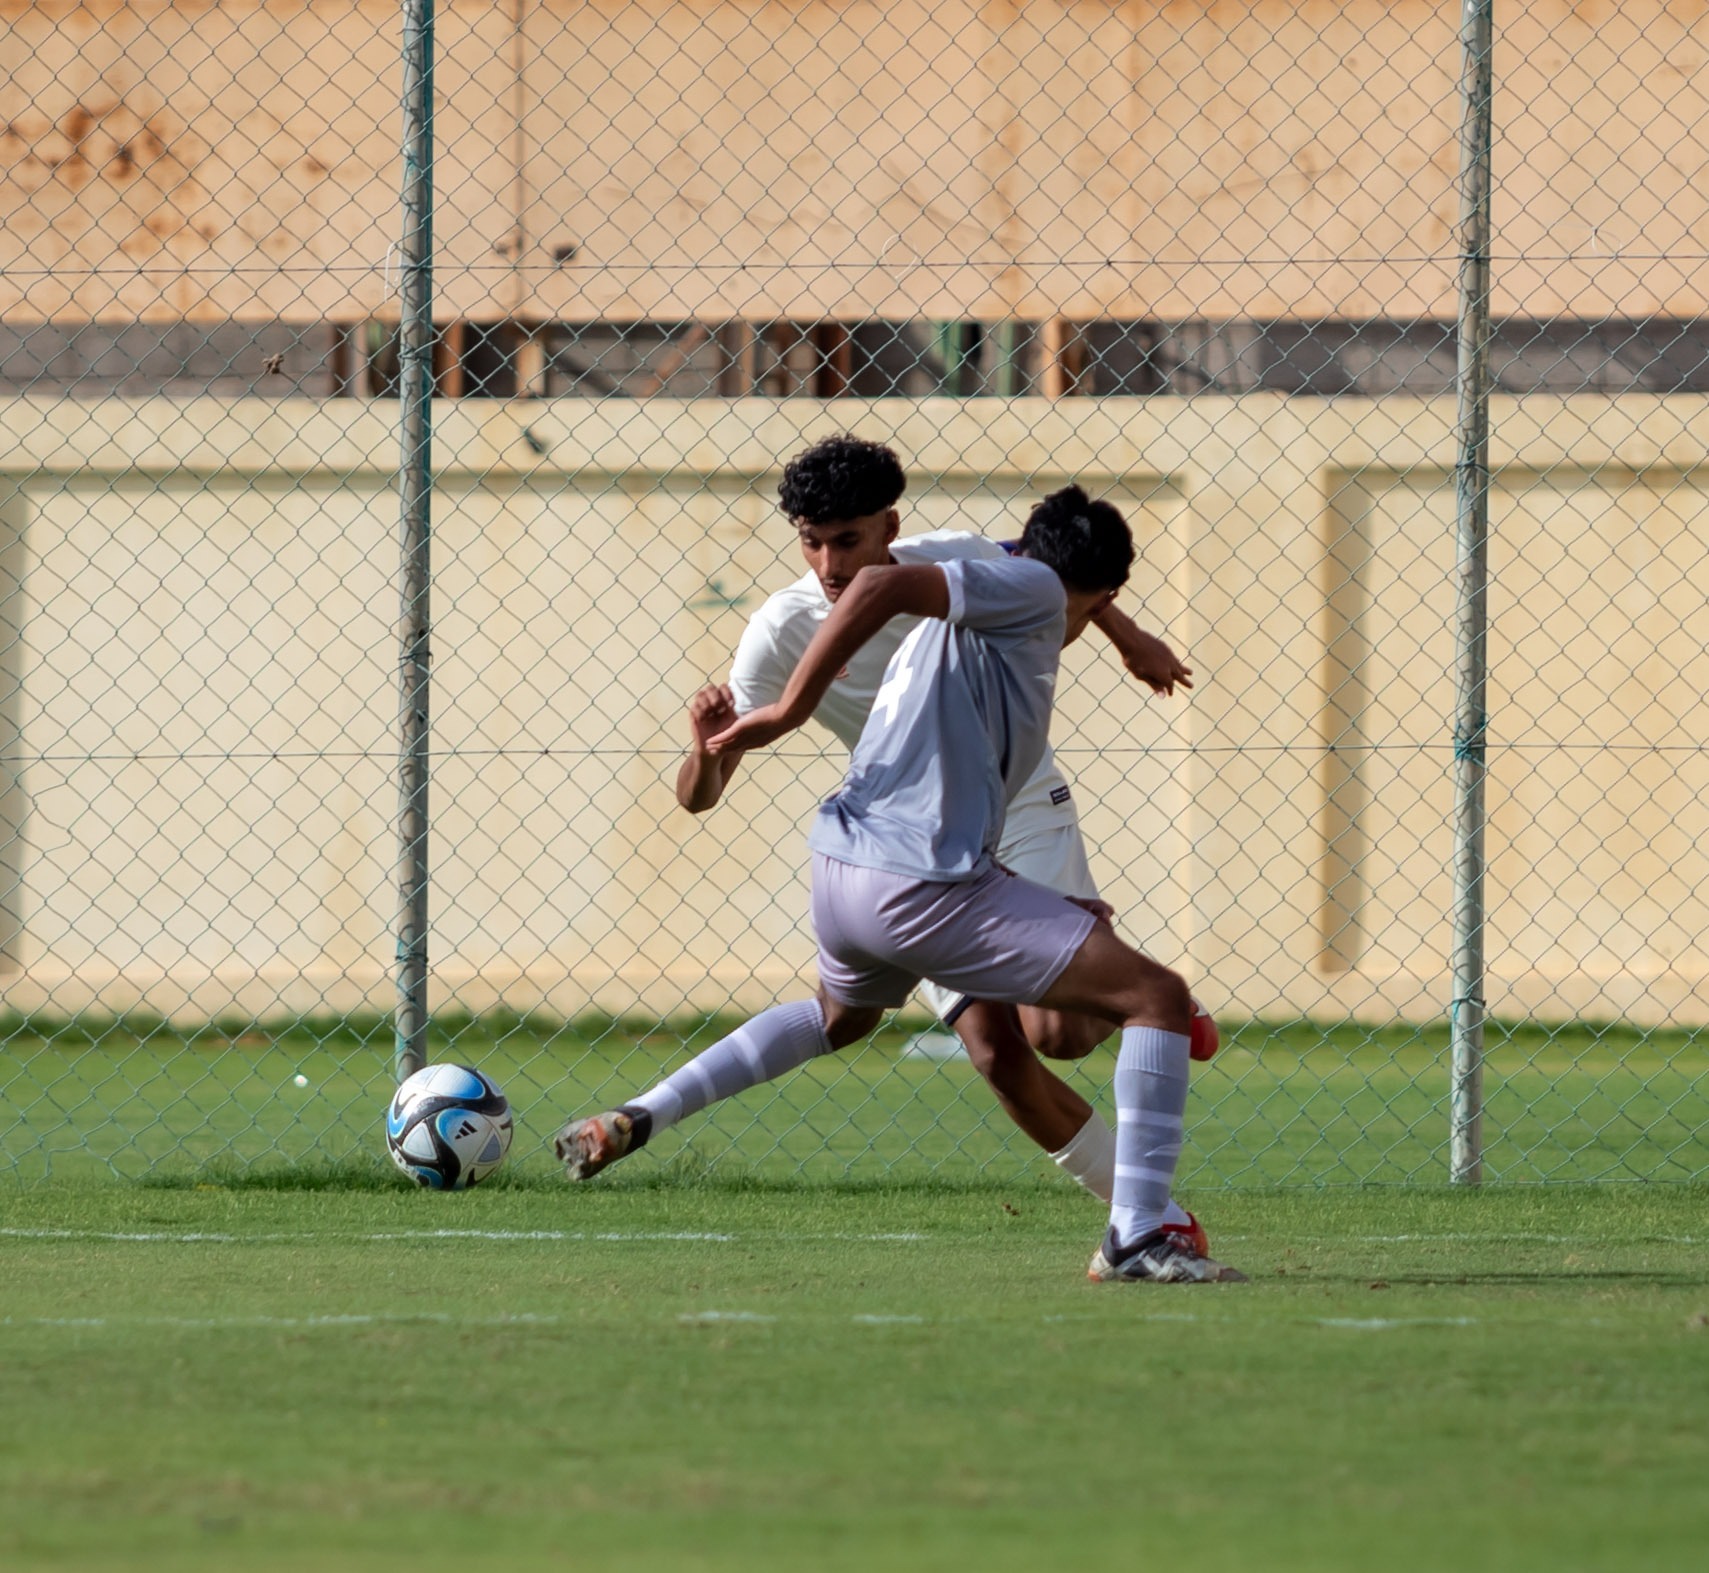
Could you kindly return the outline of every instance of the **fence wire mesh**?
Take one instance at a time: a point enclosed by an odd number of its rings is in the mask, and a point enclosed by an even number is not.
[[[518,1108],[525,1170],[561,1119],[634,1093],[741,1014],[811,986],[804,823],[847,759],[821,732],[748,764],[712,813],[690,817],[671,795],[690,693],[724,674],[749,617],[803,571],[774,487],[791,453],[837,430],[891,443],[909,468],[903,528],[1011,536],[1039,494],[1074,479],[1126,510],[1142,549],[1127,608],[1196,669],[1193,694],[1153,698],[1097,639],[1069,651],[1055,735],[1099,882],[1131,940],[1183,970],[1223,1022],[1225,1048],[1194,1083],[1188,1183],[1440,1180],[1447,1167],[1453,885],[1460,8],[1423,0],[819,4],[810,0],[439,0],[434,81],[430,1054],[492,1071]],[[376,1152],[391,1070],[397,902],[402,17],[396,4],[6,1],[0,225],[0,1152],[19,1177],[345,1160]],[[1495,9],[1485,1176],[1505,1180],[1702,1177],[1709,1012],[1709,498],[1707,22],[1699,5],[1501,0]],[[786,1174],[1021,1174],[1040,1160],[919,1010],[874,1042],[723,1105],[657,1144],[660,1155]],[[1100,1102],[1109,1059],[1061,1070]]]

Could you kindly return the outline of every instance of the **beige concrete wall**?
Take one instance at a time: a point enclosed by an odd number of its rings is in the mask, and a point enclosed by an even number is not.
[[[434,1005],[670,1010],[760,1004],[808,977],[803,825],[840,772],[813,734],[745,767],[726,804],[699,820],[673,805],[683,697],[724,668],[748,608],[798,571],[770,498],[779,457],[838,426],[894,441],[911,462],[908,525],[1011,530],[1025,500],[1072,475],[1127,506],[1143,544],[1134,604],[1189,652],[1199,680],[1190,702],[1145,699],[1096,648],[1073,649],[1056,733],[1104,882],[1129,935],[1190,972],[1204,996],[1231,1013],[1430,1018],[1446,1000],[1451,819],[1452,411],[1445,404],[1253,398],[1179,401],[565,402],[448,407],[436,439],[445,473],[435,518]],[[10,775],[0,805],[19,830],[0,850],[5,1001],[15,1009],[145,1006],[184,1015],[385,1007],[389,999],[395,680],[395,435],[384,407],[355,403],[0,402],[0,613],[20,632],[0,676]],[[1707,400],[1498,400],[1490,831],[1492,1010],[1709,1021],[1709,708]]]
[[[443,318],[1000,317],[1450,317],[1454,308],[1458,7],[1433,0],[514,0],[439,0],[437,94],[439,306]],[[0,87],[0,309],[9,319],[356,318],[395,310],[386,258],[398,231],[399,13],[396,1],[0,0],[9,67]],[[1709,110],[1709,28],[1701,0],[1539,0],[1503,11],[1496,49],[1496,314],[1696,315],[1709,297],[1709,150],[1698,130]]]

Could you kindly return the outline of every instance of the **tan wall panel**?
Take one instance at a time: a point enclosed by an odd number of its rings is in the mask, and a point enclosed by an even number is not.
[[[549,1004],[554,1010],[757,1006],[808,979],[804,824],[841,763],[814,731],[743,767],[729,801],[703,820],[680,813],[671,795],[686,695],[723,672],[747,609],[800,571],[771,497],[779,458],[842,425],[891,439],[912,462],[907,524],[1012,531],[1030,497],[1072,475],[1127,505],[1142,543],[1130,603],[1187,649],[1199,676],[1190,701],[1149,699],[1091,643],[1070,652],[1057,735],[1105,886],[1133,939],[1180,966],[1228,1014],[1431,1018],[1447,998],[1452,612],[1451,408],[1444,403],[1294,401],[1246,399],[871,403],[561,401],[451,408],[438,430],[447,469],[436,507],[433,971],[435,1007]],[[25,802],[8,998],[17,1008],[137,1004],[184,1014],[388,1005],[393,911],[395,434],[376,405],[0,402],[0,454],[22,485],[6,515],[26,613],[16,672]],[[1524,400],[1498,403],[1491,772],[1490,1005],[1495,1012],[1709,1021],[1702,607],[1709,592],[1702,468],[1709,400]]]

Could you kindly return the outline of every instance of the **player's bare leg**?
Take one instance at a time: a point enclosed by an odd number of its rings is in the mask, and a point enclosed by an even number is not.
[[[1024,1133],[1040,1144],[1058,1165],[1107,1205],[1113,1200],[1115,1139],[1100,1115],[1085,1098],[1039,1061],[1031,1034],[1019,1030],[1026,1017],[1048,1018],[1051,1024],[1063,1023],[1089,1041],[1082,1054],[1111,1033],[1111,1025],[1082,1014],[1047,1012],[992,1003],[968,1000],[953,1020],[972,1064],[988,1082],[1002,1107]],[[1171,1198],[1163,1214],[1162,1229],[1187,1240],[1200,1255],[1209,1255],[1208,1239],[1195,1217]]]
[[[1050,1153],[1067,1146],[1094,1115],[1091,1104],[1042,1064],[1023,1030],[1014,1007],[982,1001],[969,1001],[953,1023],[974,1068],[986,1079],[1002,1107],[1024,1133]]]
[[[1195,1249],[1196,1242],[1164,1226],[1182,1140],[1194,1001],[1182,978],[1124,944],[1106,924],[1097,924],[1040,1002],[1048,1008],[1094,1013],[1123,1028],[1115,1081],[1118,1128],[1110,1229],[1091,1264],[1088,1275],[1101,1280],[1157,1282],[1242,1282],[1241,1274]]]
[[[1031,1005],[1024,1005],[1019,1008],[1020,1021],[1027,1040],[1041,1057],[1056,1060],[1077,1060],[1083,1058],[1110,1036],[1115,1029],[1109,1021],[1085,1013],[1051,1010]]]
[[[1041,1057],[1056,1060],[1076,1060],[1084,1057],[1109,1038],[1113,1029],[1112,1023],[1084,1013],[1047,1010],[1036,1006],[1021,1006],[1020,1013],[1022,1027],[1028,1041]],[[1191,1043],[1190,1056],[1195,1062],[1204,1062],[1214,1057],[1220,1046],[1220,1038],[1214,1018],[1199,1000],[1193,999],[1189,1031]]]

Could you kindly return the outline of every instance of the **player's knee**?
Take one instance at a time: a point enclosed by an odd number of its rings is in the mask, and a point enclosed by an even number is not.
[[[1135,1014],[1145,1016],[1166,1026],[1168,1030],[1185,1033],[1189,1030],[1192,996],[1185,979],[1171,970],[1148,961],[1146,966],[1133,983],[1131,993]]]
[[[971,1066],[1000,1094],[1025,1079],[1026,1070],[1032,1055],[1023,1040],[1015,1037],[969,1033],[963,1035],[963,1044]]]
[[[821,994],[821,1003],[826,1019],[826,1036],[832,1050],[839,1050],[870,1035],[880,1024],[883,1014],[881,1008],[849,1005]]]
[[[974,1037],[964,1037],[963,1046],[971,1066],[984,1080],[991,1081],[997,1055],[996,1047],[986,1039]]]

